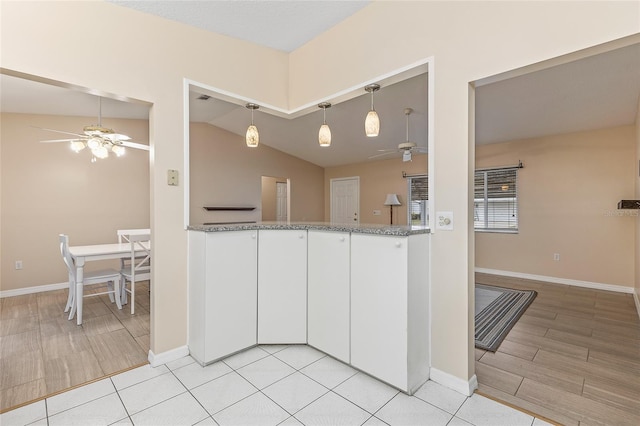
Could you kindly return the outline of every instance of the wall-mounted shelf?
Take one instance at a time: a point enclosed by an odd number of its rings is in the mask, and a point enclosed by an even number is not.
[[[208,211],[250,211],[255,210],[255,207],[251,207],[229,206],[204,206],[203,208]]]
[[[213,225],[218,225],[237,224],[246,224],[257,223],[254,221],[236,221],[232,222],[207,222],[202,224],[206,226]]]
[[[618,209],[640,209],[640,200],[621,200],[618,204]]]

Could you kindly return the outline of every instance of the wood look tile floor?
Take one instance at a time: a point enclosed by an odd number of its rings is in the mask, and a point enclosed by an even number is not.
[[[513,328],[495,353],[476,349],[476,372],[480,393],[566,425],[640,425],[640,322],[632,295],[486,274],[476,274],[476,283],[538,291],[538,296]]]
[[[131,315],[129,306],[125,305],[121,311],[104,295],[84,298],[83,325],[77,326],[75,320],[69,321],[63,311],[67,300],[67,290],[59,290],[0,299],[0,411],[23,404],[96,379],[146,363],[149,349],[150,319],[150,304],[148,282],[136,283],[136,300],[135,315]],[[87,292],[99,292],[105,290],[92,285]]]

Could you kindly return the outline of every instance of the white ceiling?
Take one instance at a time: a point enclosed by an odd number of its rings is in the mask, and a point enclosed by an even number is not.
[[[476,142],[480,144],[522,139],[607,127],[633,124],[640,94],[640,43],[576,61],[478,87],[476,91]],[[362,88],[360,95],[327,109],[327,121],[332,130],[333,142],[331,148],[320,148],[317,143],[317,132],[322,121],[321,109],[295,118],[281,118],[260,109],[255,112],[254,120],[259,129],[261,144],[267,145],[324,167],[365,161],[379,149],[392,149],[406,140],[404,107],[412,107],[415,111],[410,117],[409,140],[426,147],[426,76],[416,76],[401,82],[380,82],[383,88],[375,94],[375,105],[382,122],[379,138],[364,137],[363,123],[371,98]],[[145,11],[196,26],[211,25],[206,29],[287,51],[301,45],[365,6],[367,2],[273,1],[116,1],[125,6],[145,7]],[[97,98],[90,94],[3,75],[0,79],[0,111],[9,112],[97,117],[98,113]],[[194,99],[201,93],[214,94],[196,87],[190,95],[191,121],[207,122],[243,136],[250,121],[250,114],[243,101],[211,98],[207,102]],[[102,105],[102,117],[148,119],[148,106],[104,98]],[[280,29],[286,28],[284,42],[278,40],[277,31],[266,29],[256,36],[248,33],[246,29],[269,24]],[[302,29],[296,29],[298,24],[309,19],[318,25],[304,24]],[[239,27],[227,26],[228,21],[239,23]],[[326,7],[332,14],[318,11]],[[59,129],[75,131],[80,129]]]
[[[272,0],[201,0],[195,1],[173,0],[151,1],[107,0],[113,3],[210,31],[287,52],[291,52],[350,16],[370,3],[370,0],[295,0],[276,1]]]

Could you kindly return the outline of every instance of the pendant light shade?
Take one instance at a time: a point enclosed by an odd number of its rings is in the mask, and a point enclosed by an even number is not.
[[[258,104],[247,103],[245,107],[251,110],[251,124],[248,128],[246,134],[246,143],[247,147],[257,147],[259,144],[259,135],[257,127],[253,123],[253,111],[259,108]]]
[[[319,104],[318,107],[323,109],[323,123],[319,131],[318,139],[320,147],[329,147],[331,144],[331,131],[329,127],[326,123],[326,109],[331,107],[330,103],[325,102]]]
[[[365,132],[367,137],[376,137],[379,135],[380,127],[380,122],[379,117],[376,111],[375,112],[373,97],[374,92],[380,89],[380,86],[377,84],[371,84],[366,86],[365,85],[365,90],[371,94],[371,109],[368,113],[365,120]]]

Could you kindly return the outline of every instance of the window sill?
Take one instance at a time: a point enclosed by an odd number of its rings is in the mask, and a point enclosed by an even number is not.
[[[513,230],[509,230],[487,229],[474,229],[475,232],[486,233],[493,233],[512,234],[516,234],[520,233],[518,229]]]

